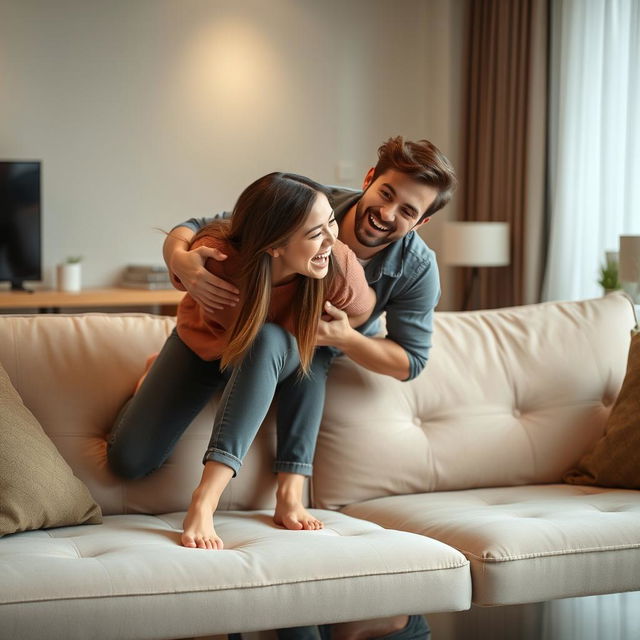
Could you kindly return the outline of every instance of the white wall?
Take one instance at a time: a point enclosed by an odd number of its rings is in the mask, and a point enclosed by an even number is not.
[[[6,159],[43,159],[43,184],[45,285],[53,285],[53,266],[69,254],[84,254],[84,286],[113,284],[126,263],[159,263],[163,236],[154,227],[167,229],[181,220],[231,207],[240,190],[259,175],[276,169],[294,170],[325,182],[358,186],[381,141],[399,133],[411,138],[429,137],[456,161],[455,77],[459,0],[347,0],[55,0],[0,0],[0,157]],[[335,169],[343,161],[353,177],[339,180]],[[427,240],[437,248],[437,233],[426,231]]]

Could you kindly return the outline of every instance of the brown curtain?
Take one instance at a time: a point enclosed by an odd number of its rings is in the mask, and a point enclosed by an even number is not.
[[[468,0],[466,34],[466,78],[460,218],[465,221],[507,221],[510,225],[511,263],[508,267],[480,268],[470,308],[494,308],[537,302],[540,298],[542,258],[544,231],[544,189],[547,29],[547,0]],[[463,269],[461,274],[460,289],[470,274],[470,269]]]

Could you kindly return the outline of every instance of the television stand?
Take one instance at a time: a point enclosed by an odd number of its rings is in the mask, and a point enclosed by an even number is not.
[[[177,306],[185,293],[174,289],[152,290],[113,287],[81,290],[80,292],[65,292],[53,290],[38,290],[26,295],[24,291],[0,291],[0,313],[5,313],[9,310],[17,310],[29,313],[60,313],[63,309],[71,312],[106,311],[126,312],[133,308],[141,307],[153,308],[154,312],[163,315],[175,315]]]

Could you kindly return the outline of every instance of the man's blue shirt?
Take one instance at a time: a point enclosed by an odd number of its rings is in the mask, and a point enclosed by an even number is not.
[[[415,231],[411,231],[407,235],[391,244],[375,255],[364,268],[367,281],[376,293],[376,303],[370,318],[357,330],[369,337],[378,333],[380,314],[386,313],[386,337],[401,345],[408,355],[410,370],[407,380],[414,378],[421,372],[427,361],[432,342],[433,314],[440,296],[439,274],[435,254]],[[361,196],[363,192],[339,187],[329,187],[330,198],[338,223]],[[178,226],[185,226],[197,231],[209,222],[212,218],[192,218]],[[229,217],[226,212],[215,217]]]

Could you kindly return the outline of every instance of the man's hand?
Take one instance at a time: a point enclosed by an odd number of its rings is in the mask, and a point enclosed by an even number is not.
[[[351,327],[350,320],[345,312],[326,302],[324,308],[325,312],[319,322],[316,342],[316,346],[332,346],[339,349],[352,360],[370,371],[390,376],[402,381],[408,379],[410,372],[410,365],[408,355],[404,348],[394,341],[388,338],[366,337]]]
[[[333,346],[340,349],[343,349],[354,331],[345,312],[337,308],[327,301],[324,306],[324,314],[319,322],[316,343],[317,346]]]
[[[239,299],[239,291],[235,286],[209,272],[205,266],[207,259],[222,261],[227,260],[227,255],[214,248],[201,246],[191,250],[175,249],[171,255],[171,262],[169,266],[172,282],[176,288],[187,291],[207,312],[212,313],[227,306],[235,306]]]

